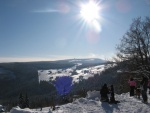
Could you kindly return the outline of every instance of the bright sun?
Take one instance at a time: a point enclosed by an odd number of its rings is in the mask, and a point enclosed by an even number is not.
[[[90,22],[94,20],[99,18],[99,9],[98,5],[94,2],[93,1],[89,1],[89,3],[85,4],[84,3],[81,7],[81,9],[80,13],[83,18],[87,21]]]
[[[91,25],[92,25],[99,31],[100,30],[100,26],[98,22],[99,17],[100,19],[99,14],[99,10],[100,10],[99,6],[96,2],[92,1],[90,1],[86,4],[82,4],[81,7],[80,14],[83,19]]]

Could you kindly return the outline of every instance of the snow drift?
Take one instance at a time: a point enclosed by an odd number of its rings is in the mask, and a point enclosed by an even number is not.
[[[87,94],[87,98],[80,98],[75,100],[74,102],[59,106],[59,108],[52,112],[50,107],[43,108],[41,112],[40,109],[31,109],[27,108],[25,109],[21,109],[18,107],[14,108],[9,112],[12,113],[149,113],[150,111],[150,103],[146,104],[142,103],[142,100],[135,97],[131,97],[130,98],[129,93],[126,93],[119,95],[116,94],[115,96],[116,100],[120,101],[120,103],[116,104],[109,104],[106,102],[101,102],[99,99],[99,91],[89,91]],[[150,102],[150,95],[148,95],[148,102]]]

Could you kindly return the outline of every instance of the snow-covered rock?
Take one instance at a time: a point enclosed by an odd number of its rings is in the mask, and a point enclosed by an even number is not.
[[[90,99],[100,98],[100,91],[94,91],[96,90],[92,91],[88,91],[87,94],[87,98]]]
[[[33,111],[28,108],[22,109],[21,108],[17,106],[17,107],[12,108],[10,111],[10,113],[36,113]]]

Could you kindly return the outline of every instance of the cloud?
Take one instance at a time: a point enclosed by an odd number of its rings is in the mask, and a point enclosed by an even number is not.
[[[53,61],[67,59],[71,59],[74,57],[68,56],[63,56],[55,55],[51,55],[48,57],[0,57],[0,63],[13,62],[26,62],[41,61]]]
[[[66,13],[70,12],[70,10],[71,8],[69,4],[65,2],[60,2],[58,3],[51,7],[54,7],[52,8],[47,8],[38,10],[34,10],[31,12],[36,13]]]
[[[37,61],[47,61],[52,60],[54,59],[40,58],[32,58],[34,57],[30,58],[16,57],[0,57],[0,61],[1,63],[6,62],[24,62]]]
[[[89,53],[89,55],[87,55],[87,58],[99,58],[105,60],[110,60],[114,57],[112,56],[115,56],[115,53],[109,52],[107,53],[99,54]]]
[[[92,58],[99,58],[104,60],[108,60],[112,58],[114,55],[114,53],[108,52],[110,53],[100,54],[90,53],[86,55],[78,55],[74,56],[64,55],[48,55],[45,57],[0,57],[0,63],[13,62],[26,62],[41,61],[54,61],[59,60],[72,59],[76,58],[77,59]]]
[[[58,13],[62,11],[54,9],[53,9],[45,9],[41,10],[34,10],[31,12],[36,13],[53,13],[58,12]]]

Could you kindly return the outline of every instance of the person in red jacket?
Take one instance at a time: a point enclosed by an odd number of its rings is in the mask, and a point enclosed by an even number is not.
[[[136,83],[132,77],[131,77],[129,81],[128,81],[130,88],[130,96],[134,96],[134,92],[136,85]]]

